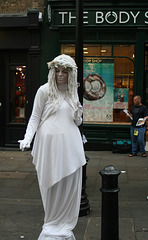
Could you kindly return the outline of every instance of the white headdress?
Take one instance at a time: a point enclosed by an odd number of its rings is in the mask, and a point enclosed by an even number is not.
[[[78,85],[77,82],[77,67],[75,62],[73,58],[72,58],[68,55],[62,54],[53,59],[52,61],[47,63],[49,70],[48,78],[49,88],[49,95],[52,101],[53,100],[57,100],[59,97],[59,93],[56,82],[55,77],[55,67],[61,66],[67,68],[68,68],[68,92],[69,96],[74,103],[76,103],[78,99],[77,90]]]
[[[53,59],[52,61],[47,63],[48,65],[48,67],[49,69],[53,67],[60,66],[67,68],[69,68],[73,69],[73,68],[77,69],[76,63],[75,62],[73,58],[72,58],[68,55],[63,54],[61,55],[60,55]]]

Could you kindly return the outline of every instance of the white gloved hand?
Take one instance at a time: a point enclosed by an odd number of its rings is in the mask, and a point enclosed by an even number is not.
[[[78,108],[74,113],[74,120],[78,121],[77,120],[79,121],[81,116],[80,117],[79,110]]]
[[[77,126],[81,125],[82,121],[82,116],[81,118],[83,111],[83,109],[80,103],[78,101],[77,103],[77,107],[74,113],[74,120]]]
[[[30,142],[28,140],[24,139],[22,140],[17,141],[20,143],[20,150],[24,151],[25,148],[30,148]]]
[[[80,126],[82,122],[82,118],[80,114],[79,109],[77,109],[74,113],[74,121],[77,126]]]

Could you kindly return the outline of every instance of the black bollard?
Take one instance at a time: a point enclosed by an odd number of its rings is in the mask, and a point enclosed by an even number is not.
[[[102,216],[101,223],[101,240],[119,240],[119,228],[118,209],[118,193],[120,189],[118,187],[118,176],[119,176],[121,172],[115,169],[114,166],[106,166],[104,169],[99,172],[102,177],[102,187],[100,190],[102,193],[102,203],[101,218]]]

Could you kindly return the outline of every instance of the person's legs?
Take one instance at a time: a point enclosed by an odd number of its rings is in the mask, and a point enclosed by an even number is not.
[[[141,153],[145,153],[145,138],[144,140],[145,137],[146,127],[142,127],[138,129],[139,131],[138,137],[139,149]]]
[[[136,155],[138,151],[138,137],[134,135],[135,128],[131,126],[131,134],[132,148],[132,154],[135,154]]]

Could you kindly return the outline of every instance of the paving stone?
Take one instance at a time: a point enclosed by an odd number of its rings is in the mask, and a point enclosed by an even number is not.
[[[146,197],[148,194],[148,158],[143,158],[140,156],[130,159],[127,154],[114,154],[110,151],[89,151],[85,153],[89,158],[86,171],[87,178],[86,185],[87,186],[86,191],[90,206],[90,214],[79,218],[77,225],[74,230],[74,233],[77,240],[101,240],[101,227],[102,215],[101,217],[102,195],[100,189],[102,185],[102,179],[99,172],[109,165],[113,165],[118,170],[124,172],[119,175],[118,182],[120,190],[118,194],[119,204],[119,240],[148,240],[148,201]],[[32,163],[32,157],[29,151],[22,152],[20,151],[0,151],[0,232],[0,240],[15,240],[19,239],[36,240],[37,239],[42,227],[44,217],[44,213],[35,169]]]

